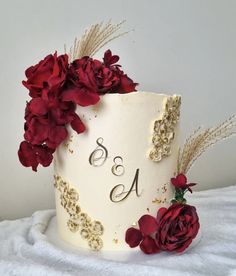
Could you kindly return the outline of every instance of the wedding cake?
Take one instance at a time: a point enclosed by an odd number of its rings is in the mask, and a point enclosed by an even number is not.
[[[168,207],[175,193],[169,182],[170,178],[176,173],[176,168],[179,145],[179,125],[180,97],[147,92],[134,92],[127,94],[105,94],[96,105],[77,109],[77,113],[86,125],[87,130],[78,136],[72,128],[68,129],[68,139],[57,149],[54,157],[57,217],[59,234],[66,241],[76,246],[96,250],[127,250],[131,248],[125,243],[125,233],[128,228],[136,225],[140,216],[145,213],[155,216],[159,207]]]
[[[93,58],[94,54],[110,41],[126,33],[119,33],[122,23],[114,24],[94,24],[64,55],[50,54],[25,71],[26,78],[22,83],[28,89],[30,99],[26,104],[25,112],[24,139],[19,145],[18,156],[22,165],[36,171],[39,165],[48,167],[54,159],[56,205],[57,213],[58,231],[61,238],[76,247],[94,250],[123,251],[138,247],[146,254],[154,254],[162,251],[173,252],[182,252],[187,249],[198,234],[200,224],[196,208],[188,204],[185,196],[186,192],[191,192],[196,183],[189,183],[186,175],[196,160],[210,147],[218,142],[235,134],[236,119],[235,115],[214,127],[205,129],[199,128],[188,137],[182,147],[179,147],[179,126],[181,97],[176,95],[171,96],[149,92],[136,91],[138,84],[125,74],[119,63],[119,56],[113,54],[109,49],[105,51],[102,60]]]

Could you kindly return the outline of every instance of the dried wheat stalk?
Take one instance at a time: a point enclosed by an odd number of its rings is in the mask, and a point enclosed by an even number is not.
[[[86,30],[84,34],[79,41],[76,37],[73,45],[70,49],[68,54],[69,56],[69,61],[71,62],[76,59],[80,58],[84,56],[92,56],[96,53],[104,46],[111,41],[115,39],[128,33],[129,32],[119,32],[122,26],[125,21],[123,21],[117,24],[112,24],[110,20],[105,24],[102,22],[91,26],[90,29]],[[67,52],[66,49],[66,45],[65,48],[65,52]]]
[[[186,174],[189,170],[193,164],[210,146],[214,145],[218,142],[230,137],[236,133],[236,115],[234,115],[229,118],[215,127],[205,129],[199,128],[193,132],[193,134],[188,137],[185,142],[183,148],[179,150],[178,160],[177,165],[177,173],[182,173]]]

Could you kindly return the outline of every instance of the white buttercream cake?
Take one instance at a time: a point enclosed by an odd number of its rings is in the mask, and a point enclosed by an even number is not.
[[[62,239],[78,247],[96,250],[131,250],[125,242],[125,233],[128,228],[137,224],[137,220],[145,213],[155,216],[159,207],[168,207],[174,195],[174,191],[170,184],[170,178],[175,175],[179,145],[179,123],[180,97],[147,92],[135,92],[126,94],[107,94],[103,96],[97,105],[86,107],[77,107],[77,113],[86,125],[88,129],[82,134],[78,135],[69,127],[69,139],[57,149],[54,162],[55,172],[56,202],[59,233]]]

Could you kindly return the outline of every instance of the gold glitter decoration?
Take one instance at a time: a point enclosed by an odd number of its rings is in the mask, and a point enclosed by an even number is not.
[[[116,238],[114,238],[113,241],[116,245],[118,243],[118,239]]]
[[[149,156],[150,159],[155,162],[159,162],[165,157],[169,156],[171,153],[171,144],[174,138],[175,134],[174,129],[179,119],[180,113],[181,97],[179,96],[174,95],[167,98],[165,105],[164,111],[161,118],[155,121],[154,124],[154,131],[152,141],[153,145],[153,149],[150,151]]]
[[[166,198],[162,199],[158,199],[156,198],[151,202],[157,204],[162,204],[167,203],[167,202]]]
[[[167,200],[165,196],[165,193],[167,193],[167,187],[168,183],[163,184],[159,189],[158,187],[157,191],[158,195],[159,193],[159,197],[156,197],[153,201],[152,199],[152,203],[158,204],[162,204],[167,203]]]
[[[72,141],[73,135],[71,135],[69,139],[68,138],[67,143],[66,141],[63,145],[67,150],[68,148],[68,150],[72,155],[74,151],[70,148],[70,144],[73,140]]]
[[[71,187],[69,183],[64,181],[60,176],[56,175],[54,177],[55,180],[54,185],[56,189],[60,192],[60,198],[62,207],[65,209],[69,216],[67,223],[69,230],[74,233],[79,232],[81,237],[87,241],[89,246],[92,250],[98,251],[102,248],[103,244],[101,237],[99,237],[103,235],[104,229],[103,225],[98,221],[92,221],[90,217],[86,213],[82,212],[79,203],[79,195],[75,189]]]

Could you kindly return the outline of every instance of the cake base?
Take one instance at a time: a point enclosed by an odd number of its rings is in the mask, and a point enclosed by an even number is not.
[[[45,234],[49,242],[61,250],[71,254],[77,254],[81,256],[88,257],[95,257],[102,260],[118,261],[123,262],[134,262],[145,261],[146,259],[150,260],[150,258],[162,258],[167,254],[164,252],[160,253],[151,255],[147,255],[140,251],[139,247],[135,248],[131,248],[133,249],[128,251],[126,250],[115,251],[109,250],[102,250],[98,252],[92,251],[89,249],[81,248],[68,243],[62,239],[59,235],[56,216],[51,219]],[[199,231],[197,237],[193,241],[191,245],[185,250],[184,254],[190,250],[194,247],[201,241],[202,237],[201,229]],[[177,256],[184,253],[172,253]]]

